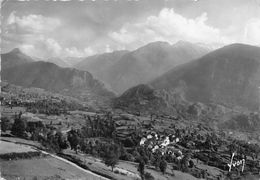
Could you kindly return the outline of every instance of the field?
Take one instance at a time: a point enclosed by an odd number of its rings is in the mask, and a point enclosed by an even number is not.
[[[0,141],[0,154],[13,153],[18,153],[29,152],[36,151],[30,147],[25,146],[21,145],[8,142],[2,141]]]
[[[1,161],[1,168],[2,176],[8,180],[13,180],[19,178],[29,180],[34,179],[37,177],[37,180],[50,179],[57,179],[90,180],[99,180],[101,179],[94,176],[68,164],[60,160],[56,159],[52,157],[48,157],[46,158],[39,158],[29,159],[10,161]]]
[[[76,155],[74,152],[70,151],[66,151],[66,154],[70,155],[77,159],[80,159],[91,171],[100,173],[105,174],[113,178],[118,179],[130,180],[131,179],[140,179],[139,173],[137,169],[138,164],[136,163],[125,161],[120,161],[116,166],[113,171],[117,173],[112,173],[111,168],[106,166],[100,159],[92,157],[87,155],[79,154]],[[174,171],[174,176],[170,166],[167,169],[166,174],[163,175],[161,172],[159,172],[153,168],[147,166],[146,168],[146,172],[150,173],[155,179],[156,180],[166,180],[170,179],[173,180],[196,180],[198,179],[194,177],[189,174],[180,172],[181,171]]]
[[[15,180],[19,178],[28,180],[35,179],[39,180],[50,179],[65,179],[82,180],[86,179],[87,180],[97,180],[106,179],[95,175],[88,171],[84,170],[81,168],[60,158],[48,155],[44,157],[40,156],[32,158],[12,160],[6,160],[0,159],[0,164],[1,176],[8,180]],[[5,154],[14,153],[25,154],[31,152],[38,151],[28,146],[14,143],[10,142],[0,141],[1,148],[0,149],[0,154]],[[27,142],[22,142],[25,143]]]
[[[2,142],[6,141],[12,143],[20,143],[18,144],[16,144],[14,145],[21,146],[19,144],[24,144],[27,145],[36,147],[41,149],[45,149],[44,148],[39,142],[28,140],[15,137],[0,137],[0,142]],[[2,149],[2,146],[1,147]]]
[[[4,116],[10,117],[15,115],[16,113],[17,115],[21,112],[25,112],[26,109],[23,107],[11,107],[13,108],[6,106],[1,106],[0,111],[1,115]]]

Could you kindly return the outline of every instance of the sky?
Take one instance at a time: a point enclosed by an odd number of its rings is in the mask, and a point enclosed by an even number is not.
[[[260,45],[260,0],[85,0],[57,1],[45,0],[25,0],[21,1],[11,0],[2,2],[1,13],[1,49],[3,54],[17,47],[30,56],[42,58],[57,57],[85,57],[100,53],[109,52],[117,50],[134,50],[151,42],[158,41],[165,41],[173,44],[180,40],[187,41],[194,43],[202,43],[212,47],[217,47],[228,44],[235,43],[242,43],[254,45]]]

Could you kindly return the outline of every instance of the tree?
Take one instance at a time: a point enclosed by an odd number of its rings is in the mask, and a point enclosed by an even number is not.
[[[183,172],[187,172],[188,170],[189,161],[191,156],[189,153],[187,154],[185,154],[183,158],[182,157],[180,164],[181,162],[181,169]]]
[[[165,174],[167,166],[167,163],[165,159],[163,158],[159,165],[160,171],[164,174]]]
[[[154,167],[155,165],[155,167],[157,170],[161,162],[162,158],[160,152],[155,152],[155,153],[151,158],[151,163]]]
[[[9,129],[10,129],[11,125],[10,120],[6,117],[2,117],[1,120],[1,130],[4,132]]]
[[[68,134],[68,140],[70,144],[72,150],[75,150],[77,154],[77,150],[80,142],[80,137],[79,137],[77,132],[75,130],[71,130]]]
[[[145,165],[145,164],[143,160],[140,160],[139,163],[138,167],[138,171],[140,174],[142,180],[144,179],[145,171],[144,173]]]
[[[234,142],[231,142],[230,146],[229,144],[228,147],[230,156],[230,160],[232,156],[232,153],[236,152],[238,148],[237,142],[236,141],[232,141]]]
[[[11,133],[14,135],[16,135],[16,136],[25,138],[26,137],[25,134],[27,126],[27,121],[25,119],[21,118],[21,115],[19,115],[15,117],[14,123],[12,127]]]
[[[115,166],[118,162],[120,154],[120,149],[118,145],[114,144],[111,145],[109,145],[106,149],[104,153],[102,158],[104,163],[109,167],[111,167],[112,171],[112,173]]]
[[[61,132],[57,132],[55,136],[57,137],[55,137],[57,140],[57,142],[60,150],[68,148],[68,143],[65,137]]]

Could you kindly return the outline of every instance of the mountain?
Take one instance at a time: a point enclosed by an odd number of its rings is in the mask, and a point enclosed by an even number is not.
[[[69,67],[73,67],[78,63],[85,59],[85,57],[65,57],[61,59],[65,62],[65,63],[69,65]]]
[[[106,83],[106,78],[108,69],[112,66],[117,62],[119,61],[121,57],[127,53],[129,52],[127,51],[121,50],[123,51],[116,51],[109,53],[99,54],[92,56],[88,57],[76,64],[75,65],[74,67],[78,69],[89,71],[91,73],[99,79],[104,81],[104,79]],[[106,84],[109,85],[109,83]]]
[[[205,54],[209,52],[209,49],[198,45],[187,42],[181,41],[173,45],[166,42],[154,42],[130,52],[122,51],[100,55],[93,56],[88,58],[75,66],[77,68],[88,70],[101,80],[107,84],[109,84],[114,91],[119,94],[123,92],[127,89],[141,83],[146,83],[151,80],[161,75],[169,70],[173,67],[180,64],[187,62],[200,57]]]
[[[27,87],[35,87],[44,89],[79,98],[81,100],[89,102],[93,101],[94,103],[102,100],[106,100],[114,96],[114,95],[111,91],[107,90],[103,83],[93,78],[93,77],[89,72],[85,71],[81,71],[76,69],[70,68],[62,68],[54,64],[49,62],[38,61],[36,62],[26,63],[21,65],[2,69],[2,80],[6,81],[13,84],[22,86]]]
[[[204,104],[219,104],[231,108],[240,107],[251,110],[257,110],[260,106],[260,47],[252,46],[241,44],[232,44],[216,50],[194,61],[175,67],[161,76],[151,81],[147,85],[150,89],[150,94],[154,94],[158,98],[164,100],[164,104],[184,104],[188,102],[193,103],[200,102]],[[128,90],[121,97],[117,98],[120,103],[129,106],[128,101],[127,94],[133,93]],[[135,93],[139,89],[143,89],[144,85],[140,85],[133,88]],[[141,95],[137,95],[141,99],[145,99]],[[136,99],[136,97],[132,97],[132,99]]]
[[[54,58],[49,58],[45,61],[53,63],[61,67],[70,67],[71,65],[66,62],[62,59],[57,57],[52,57]]]
[[[26,55],[17,48],[16,48],[11,51],[7,53],[3,54],[1,54],[1,68],[4,69],[12,67],[26,63],[33,62],[35,61],[30,57]]]
[[[47,58],[31,57],[36,61],[41,61],[50,62],[55,64],[61,67],[72,67],[76,64],[84,59],[83,57],[52,57],[45,59]]]

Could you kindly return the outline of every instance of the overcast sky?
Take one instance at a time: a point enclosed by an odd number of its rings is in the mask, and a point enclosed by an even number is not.
[[[260,45],[260,0],[149,0],[110,0],[82,1],[78,0],[62,2],[60,1],[52,1],[34,0],[21,2],[13,0],[10,0],[2,4],[1,16],[2,44],[2,51],[6,52],[18,46],[24,52],[32,56],[47,58],[53,56],[57,56],[61,57],[68,56],[88,56],[93,54],[125,49],[133,50],[150,42],[157,41],[167,41],[172,44],[180,40],[190,41],[196,43],[203,43],[216,46],[238,42],[256,45]]]

